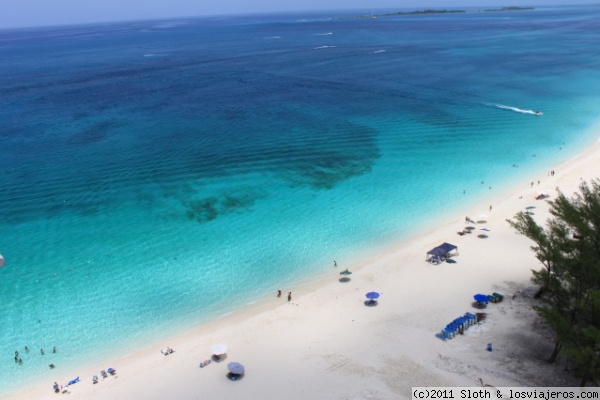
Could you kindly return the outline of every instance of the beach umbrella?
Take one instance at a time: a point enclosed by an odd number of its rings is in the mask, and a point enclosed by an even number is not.
[[[219,355],[226,354],[228,350],[227,346],[226,345],[221,343],[222,344],[217,344],[213,346],[211,350],[213,355]]]
[[[4,266],[5,265],[5,261],[3,256],[0,253],[0,268]]]
[[[340,275],[349,275],[353,273],[351,272],[347,269],[345,270],[341,272],[340,271]]]
[[[245,369],[243,365],[237,362],[230,362],[227,366],[228,369],[231,373],[236,374],[243,374],[245,371]]]
[[[489,217],[485,214],[481,214],[477,216],[477,223],[486,222],[488,218]]]
[[[475,294],[474,297],[475,301],[479,303],[486,303],[489,301],[489,297],[487,295],[481,294]]]
[[[374,300],[379,298],[380,297],[380,293],[376,292],[370,292],[366,294],[366,297],[371,300]]]

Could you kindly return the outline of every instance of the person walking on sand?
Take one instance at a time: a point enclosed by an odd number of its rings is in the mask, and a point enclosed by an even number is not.
[[[337,263],[334,259],[334,267],[337,267]]]
[[[279,290],[277,292],[277,297],[281,297],[282,292],[283,291]]]
[[[288,302],[290,302],[292,298],[292,292],[289,292],[288,295]]]

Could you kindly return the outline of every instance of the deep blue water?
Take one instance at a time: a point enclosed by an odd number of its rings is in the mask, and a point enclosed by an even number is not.
[[[600,6],[548,8],[524,11],[369,18],[331,18],[337,15],[310,14],[226,17],[0,31],[0,250],[7,262],[0,270],[0,376],[4,377],[0,395],[46,376],[51,361],[70,377],[81,363],[110,359],[109,349],[125,352],[232,310],[280,288],[285,290],[330,268],[334,259],[342,266],[358,265],[365,254],[375,252],[467,204],[476,204],[501,189],[522,182],[572,156],[597,139],[588,129],[600,119]],[[24,365],[13,363],[14,350],[20,350]]]

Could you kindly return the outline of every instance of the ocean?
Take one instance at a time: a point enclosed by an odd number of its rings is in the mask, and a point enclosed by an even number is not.
[[[486,212],[489,197],[544,176],[551,167],[576,155],[599,138],[590,128],[600,120],[600,5],[537,8],[525,11],[477,12],[382,17],[359,11],[208,17],[0,31],[0,251],[7,263],[0,270],[0,396],[17,391],[48,376],[50,362],[65,372],[65,379],[77,376],[77,369],[161,341],[188,328],[245,307],[280,289],[291,292],[300,284],[332,273],[334,259],[341,268],[354,268],[371,256],[472,206],[472,213]],[[15,350],[24,363],[14,363]]]

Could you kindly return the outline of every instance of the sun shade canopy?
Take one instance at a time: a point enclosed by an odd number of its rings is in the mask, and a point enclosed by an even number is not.
[[[428,252],[427,255],[440,256],[445,256],[452,251],[457,249],[457,246],[445,242],[441,245],[436,247]]]

